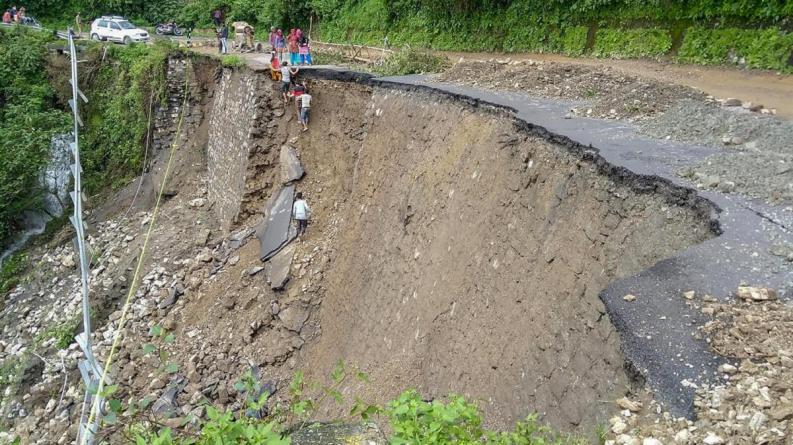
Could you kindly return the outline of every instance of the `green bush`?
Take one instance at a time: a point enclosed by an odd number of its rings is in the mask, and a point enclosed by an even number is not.
[[[447,403],[439,401],[423,401],[416,391],[410,390],[403,393],[397,398],[389,403],[385,410],[393,434],[389,440],[389,445],[444,445],[448,444],[469,445],[583,445],[587,441],[577,437],[561,435],[538,423],[536,415],[531,415],[521,422],[517,422],[513,432],[494,432],[485,430],[482,426],[481,414],[476,405],[468,402],[461,396],[451,395]]]
[[[18,219],[25,210],[41,208],[42,187],[38,178],[49,161],[51,140],[54,135],[68,131],[69,127],[68,115],[56,107],[56,96],[48,81],[45,65],[47,53],[46,45],[53,40],[47,33],[29,31],[20,27],[9,29],[0,29],[0,87],[0,245],[16,227]]]
[[[599,29],[596,34],[593,54],[598,57],[627,58],[652,57],[658,57],[667,53],[672,48],[672,39],[670,34],[667,30],[657,29]]]
[[[49,327],[36,336],[36,344],[40,343],[49,339],[55,339],[54,346],[59,349],[66,349],[75,341],[74,339],[78,332],[77,331],[81,324],[82,320],[82,316],[79,314],[74,316],[70,319],[60,324]]]
[[[775,28],[763,30],[750,30],[733,28],[709,29],[694,26],[686,31],[682,45],[678,53],[678,61],[688,63],[729,64],[745,63],[746,66],[753,68],[774,69],[789,72],[793,69],[788,63],[793,54],[793,33],[787,33]]]
[[[424,51],[409,48],[397,52],[385,59],[374,67],[375,72],[385,76],[391,76],[415,74],[430,73],[443,71],[449,66],[449,62],[445,57],[432,54]]]
[[[16,253],[6,258],[0,266],[0,298],[2,298],[5,294],[16,286],[21,280],[23,272],[27,269],[28,263],[27,256],[23,253]]]
[[[223,56],[221,60],[222,65],[226,67],[241,67],[246,66],[247,62],[244,58],[238,55],[231,55],[227,56]]]
[[[583,26],[572,26],[561,29],[548,25],[540,25],[532,27],[509,27],[510,30],[505,39],[503,46],[503,50],[510,52],[526,51],[542,53],[550,52],[578,56],[583,54],[586,48],[588,28]]]
[[[116,187],[125,184],[132,177],[139,174],[144,153],[143,149],[153,105],[165,102],[165,79],[167,59],[173,47],[159,43],[153,46],[143,45],[114,45],[94,48],[98,58],[105,47],[107,51],[104,62],[98,62],[95,76],[85,89],[90,101],[85,107],[84,120],[86,124],[81,145],[81,159],[84,170],[84,187],[90,193],[96,193],[110,186]]]
[[[389,442],[392,445],[413,444],[458,444],[463,445],[478,444],[484,434],[481,424],[481,417],[476,406],[468,403],[461,396],[452,396],[449,402],[445,404],[439,401],[424,402],[416,391],[407,391],[389,404],[386,410],[393,431],[393,435]]]

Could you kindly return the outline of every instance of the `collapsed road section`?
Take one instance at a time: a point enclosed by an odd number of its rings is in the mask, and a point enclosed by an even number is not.
[[[255,366],[263,382],[273,382],[273,403],[285,403],[289,381],[297,369],[305,370],[307,379],[324,379],[341,359],[369,373],[371,385],[347,381],[339,391],[373,402],[385,402],[412,386],[428,399],[458,392],[478,402],[490,427],[507,429],[533,411],[563,431],[591,431],[611,415],[608,401],[618,400],[632,383],[647,383],[672,412],[689,414],[694,384],[712,378],[721,362],[693,332],[706,316],[685,304],[684,291],[727,299],[740,281],[778,288],[782,299],[790,298],[791,265],[767,253],[771,241],[791,241],[789,213],[733,195],[697,192],[671,172],[706,155],[708,150],[639,138],[624,124],[566,117],[568,104],[436,83],[425,77],[381,79],[338,69],[300,70],[313,98],[310,130],[305,132],[267,71],[228,68],[209,58],[181,58],[168,62],[193,79],[184,134],[176,154],[172,192],[162,206],[163,224],[153,231],[152,246],[113,370],[121,396],[144,394],[167,402],[175,416],[200,415],[205,402],[232,411],[244,400],[233,384]],[[32,442],[53,443],[73,437],[81,393],[67,390],[62,403],[49,397],[60,392],[65,376],[75,382],[77,354],[47,343],[36,351],[49,361],[27,366],[3,413],[15,431]],[[10,295],[1,313],[5,356],[20,358],[47,324],[72,313],[77,303],[63,304],[57,296],[74,295],[70,246],[60,246],[56,252],[32,252],[33,261],[46,265]],[[124,218],[128,204],[121,194],[96,213],[106,216],[94,241],[101,265],[92,274],[92,288],[101,300],[95,342],[100,360],[109,350],[120,313],[118,295],[129,287],[129,266],[140,253],[142,228],[151,222],[145,210]],[[151,378],[152,367],[140,350],[155,323],[174,335],[175,343],[164,346],[179,369],[176,375]],[[292,202],[298,191],[311,203],[312,219],[298,243],[290,226]],[[141,196],[149,196],[166,161],[158,152]],[[325,407],[319,417],[338,419],[349,407]]]

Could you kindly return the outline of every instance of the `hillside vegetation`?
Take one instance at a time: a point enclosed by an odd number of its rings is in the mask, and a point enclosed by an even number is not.
[[[39,178],[48,163],[52,136],[69,130],[69,121],[66,114],[54,107],[55,95],[44,70],[46,50],[45,44],[51,39],[42,33],[27,32],[23,29],[0,31],[0,58],[4,61],[0,66],[0,242],[15,230],[23,211],[42,208],[43,189]]]
[[[5,61],[14,61],[0,65],[0,247],[20,226],[24,210],[42,210],[43,186],[39,178],[51,159],[50,143],[54,135],[72,131],[67,101],[72,96],[69,82],[69,63],[66,57],[50,55],[46,45],[56,43],[49,34],[20,28],[0,29],[0,56]],[[119,186],[140,172],[144,154],[144,142],[149,126],[149,116],[158,101],[164,100],[165,61],[170,50],[167,46],[110,46],[105,52],[100,45],[90,45],[83,56],[86,63],[80,79],[90,102],[82,108],[83,119],[87,124],[82,135],[81,148],[85,191],[91,195],[107,192],[107,186]]]
[[[600,57],[657,57],[668,56],[687,63],[731,64],[790,71],[793,54],[793,1],[729,0],[666,1],[614,0],[529,0],[507,1],[493,0],[478,2],[459,0],[430,1],[426,0],[400,1],[376,0],[313,0],[315,9],[320,18],[321,38],[331,41],[382,44],[386,38],[391,45],[410,45],[457,51],[553,52],[575,56],[589,54]]]
[[[210,11],[221,7],[230,20],[243,20],[256,24],[262,32],[271,26],[312,28],[312,35],[326,41],[399,46],[409,45],[442,50],[466,51],[549,52],[574,56],[670,58],[685,63],[727,64],[791,72],[793,68],[793,0],[500,0],[164,0],[71,0],[64,3],[53,0],[34,0],[27,3],[31,15],[46,16],[62,24],[71,23],[75,13],[80,12],[85,22],[100,14],[123,14],[146,24],[175,18],[187,26],[210,26]]]

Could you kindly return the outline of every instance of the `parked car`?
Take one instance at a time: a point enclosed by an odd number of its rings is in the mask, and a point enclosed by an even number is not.
[[[149,42],[149,36],[148,32],[137,27],[123,17],[117,16],[103,16],[93,21],[91,27],[91,39],[98,41],[110,41],[128,44],[135,42]]]

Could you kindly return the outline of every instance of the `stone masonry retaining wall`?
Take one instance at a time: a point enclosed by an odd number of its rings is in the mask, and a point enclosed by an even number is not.
[[[210,111],[207,154],[208,174],[208,198],[224,231],[229,230],[237,217],[245,190],[246,173],[248,165],[248,158],[253,142],[251,130],[257,118],[257,110],[259,83],[257,75],[247,70],[237,71],[224,68],[215,92]]]

